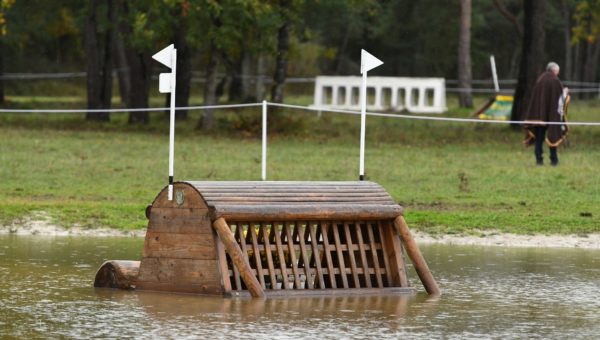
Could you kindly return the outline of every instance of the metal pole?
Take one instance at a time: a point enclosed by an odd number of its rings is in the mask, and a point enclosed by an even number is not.
[[[493,55],[491,55],[490,58],[491,67],[492,71],[493,80],[494,84],[495,92],[498,93],[500,89],[499,86],[496,68],[495,59]]]
[[[262,165],[261,178],[264,182],[266,179],[267,171],[266,167],[267,155],[267,101],[263,99],[262,104]]]
[[[362,181],[364,180],[364,164],[365,142],[365,133],[366,117],[367,87],[366,89],[367,81],[367,72],[363,72],[362,76],[361,95],[361,120],[360,143],[360,155],[359,176],[359,180]]]
[[[173,49],[171,57],[172,59],[171,82],[170,110],[170,122],[169,145],[169,176],[168,199],[170,202],[173,198],[173,189],[174,167],[174,150],[175,108],[176,79],[176,71],[177,53],[176,49]]]

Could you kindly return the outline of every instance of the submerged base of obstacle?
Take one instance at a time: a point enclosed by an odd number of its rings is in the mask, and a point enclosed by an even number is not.
[[[409,256],[427,292],[436,295],[441,293],[410,233],[402,214],[402,209],[381,186],[374,182],[179,182],[174,185],[174,200],[168,201],[166,187],[146,210],[149,222],[141,261],[109,261],[103,264],[96,275],[94,286],[101,287],[215,295],[230,297],[241,296],[257,297],[374,294],[414,294],[417,290],[410,285],[406,266],[405,253]]]

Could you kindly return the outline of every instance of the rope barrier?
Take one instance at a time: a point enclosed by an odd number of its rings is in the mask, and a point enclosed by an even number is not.
[[[418,120],[445,121],[452,122],[465,122],[476,123],[499,124],[535,124],[534,122],[520,121],[513,121],[507,120],[503,121],[497,120],[485,120],[465,118],[438,117],[426,116],[419,116],[400,114],[395,114],[371,112],[367,112],[366,115],[393,118],[398,118]],[[275,103],[267,103],[270,106],[299,109],[314,111],[341,113],[347,114],[360,115],[360,111],[346,110],[335,109],[319,107],[308,107],[296,105]],[[600,126],[600,122],[567,122],[566,124],[570,126]],[[545,122],[544,125],[563,125],[566,123],[558,122]]]
[[[398,114],[375,112],[366,112],[367,115],[372,116],[418,120],[440,121],[464,123],[499,124],[536,124],[533,122],[505,120],[484,120],[472,118],[459,118]],[[67,110],[53,109],[4,109],[0,108],[0,113],[77,113],[100,112],[122,113],[123,112],[137,112],[144,111],[149,112],[166,111],[170,108],[143,108],[121,109],[95,109],[91,110],[83,109],[71,109]],[[318,112],[327,112],[347,114],[360,115],[360,111],[337,109],[323,107],[309,106],[267,102],[266,105],[274,107],[278,107],[295,109]],[[202,106],[175,107],[175,110],[196,110],[217,109],[236,108],[259,107],[264,105],[260,103],[233,104]],[[572,126],[600,126],[600,122],[575,122],[569,121],[566,124]],[[562,125],[566,123],[561,122],[545,122],[544,125]]]
[[[113,113],[136,112],[148,112],[167,111],[171,109],[167,107],[168,108],[134,108],[112,109],[6,109],[0,108],[0,113],[89,113],[93,113],[106,112]],[[177,107],[174,110],[199,110],[214,109],[235,108],[254,107],[261,106],[263,103],[250,103],[246,104],[235,104],[215,105],[199,106]]]

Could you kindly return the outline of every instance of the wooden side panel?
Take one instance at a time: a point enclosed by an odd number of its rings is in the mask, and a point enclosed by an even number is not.
[[[209,294],[222,294],[226,291],[224,282],[221,277],[214,232],[212,228],[207,207],[199,193],[191,185],[177,182],[174,186],[174,197],[173,201],[168,201],[166,189],[161,192],[155,200],[149,212],[149,221],[139,273],[136,283],[137,289],[186,293]]]
[[[145,240],[143,257],[193,259],[215,260],[217,258],[215,245],[212,234],[194,233],[185,234],[179,233],[153,232],[148,230]]]
[[[220,274],[217,260],[176,259],[168,258],[144,258],[141,264],[138,278],[136,284],[136,289],[187,293],[206,294],[223,294],[223,289],[221,283]]]
[[[148,226],[148,231],[158,232],[181,233],[197,233],[212,234],[211,221],[208,213],[208,209],[204,208],[168,208],[152,207]]]

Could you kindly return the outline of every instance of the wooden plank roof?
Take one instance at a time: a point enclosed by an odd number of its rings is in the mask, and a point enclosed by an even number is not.
[[[258,220],[324,219],[381,219],[394,218],[402,214],[402,209],[380,185],[374,182],[360,181],[322,182],[298,181],[189,181],[188,184],[193,186],[201,195],[212,212],[214,218],[223,217],[229,219],[253,221]]]

